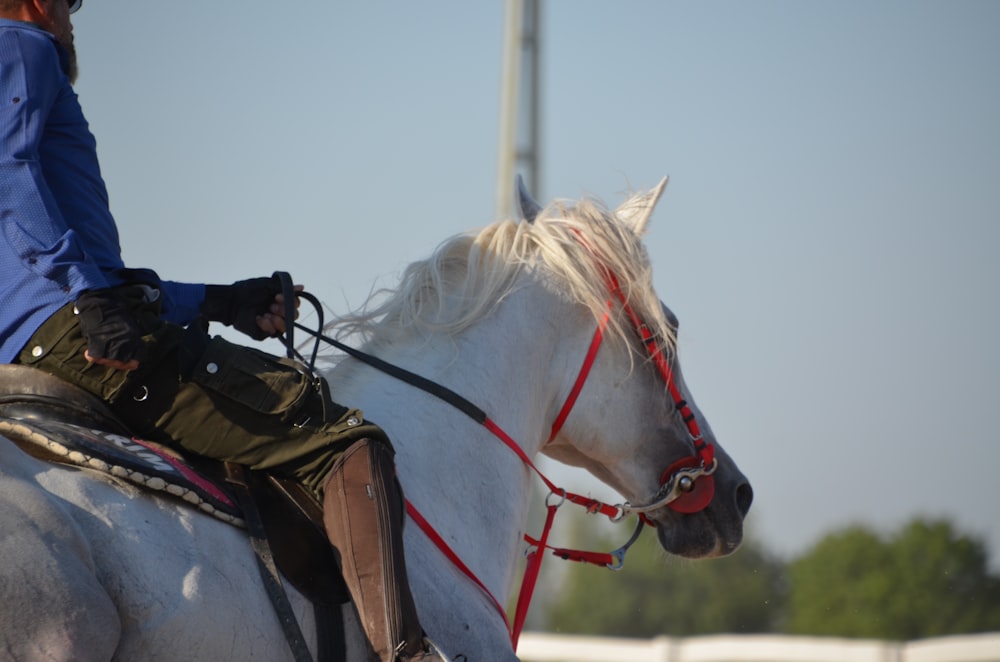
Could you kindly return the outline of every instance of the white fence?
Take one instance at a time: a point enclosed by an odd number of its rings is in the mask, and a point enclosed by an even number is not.
[[[651,640],[624,639],[525,633],[521,636],[517,652],[520,659],[526,662],[1000,662],[1000,632],[953,636],[905,642],[769,635],[724,635],[684,638],[659,637]]]

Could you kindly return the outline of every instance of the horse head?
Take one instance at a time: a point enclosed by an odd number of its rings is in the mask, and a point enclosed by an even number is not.
[[[723,450],[684,381],[676,346],[678,319],[654,292],[648,258],[640,241],[655,206],[666,185],[666,178],[649,192],[632,197],[612,212],[595,205],[555,203],[546,209],[533,200],[518,177],[517,201],[524,223],[578,222],[581,215],[588,218],[573,229],[605,278],[606,302],[586,302],[586,296],[574,295],[581,302],[581,319],[604,324],[602,315],[609,315],[609,337],[594,357],[588,380],[605,385],[601,390],[582,388],[572,413],[541,452],[561,462],[583,468],[627,498],[622,512],[635,512],[656,529],[661,546],[670,553],[693,558],[726,555],[736,550],[742,540],[744,519],[752,502],[752,487],[728,454]],[[601,237],[590,231],[600,225]]]

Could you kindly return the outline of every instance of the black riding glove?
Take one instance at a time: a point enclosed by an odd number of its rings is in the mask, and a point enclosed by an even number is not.
[[[108,290],[95,290],[82,293],[76,301],[76,308],[81,331],[88,341],[87,352],[92,359],[107,359],[127,363],[133,360],[143,361],[146,347],[142,340],[142,333],[133,315],[125,305]]]
[[[276,276],[243,280],[227,286],[219,285],[206,285],[205,299],[200,307],[201,314],[205,319],[229,325],[256,340],[262,340],[270,336],[258,326],[257,318],[271,312],[271,307],[275,302],[275,297],[282,292],[281,283]]]

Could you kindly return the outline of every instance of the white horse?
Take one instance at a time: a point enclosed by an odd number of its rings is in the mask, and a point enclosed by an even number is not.
[[[704,438],[716,450],[715,496],[703,511],[684,514],[662,504],[646,513],[666,551],[689,557],[720,556],[736,550],[752,495],[748,482],[718,444],[684,384],[673,346],[675,319],[653,291],[650,264],[640,238],[665,182],[651,192],[634,196],[614,212],[593,201],[522,206],[533,222],[507,220],[445,242],[429,259],[409,266],[398,288],[365,314],[340,320],[341,328],[362,334],[366,351],[448,387],[483,408],[529,458],[540,452],[568,464],[583,467],[636,504],[656,499],[665,467],[694,452],[689,430],[620,303],[609,307],[608,273],[615,274],[629,305],[668,354],[675,387],[692,412]],[[243,531],[176,502],[96,472],[41,462],[0,438],[0,658],[19,660],[283,660],[292,659]],[[534,479],[522,460],[482,425],[433,396],[348,357],[327,373],[335,400],[357,406],[387,431],[396,449],[398,472],[405,494],[482,584],[462,573],[412,520],[405,528],[406,560],[422,624],[447,654],[477,661],[517,660],[507,627],[492,598],[505,605],[515,577]],[[602,344],[573,409],[551,442],[549,431],[572,390],[598,323],[611,310]],[[308,603],[290,586],[289,595],[310,643],[316,630]],[[356,620],[350,627],[349,660],[365,659]]]

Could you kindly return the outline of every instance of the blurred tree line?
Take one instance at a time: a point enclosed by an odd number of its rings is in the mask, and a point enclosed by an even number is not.
[[[948,522],[917,519],[891,535],[882,536],[860,525],[831,533],[798,558],[786,562],[769,553],[760,543],[750,538],[729,558],[693,561],[666,556],[648,531],[629,552],[621,572],[571,562],[562,586],[544,614],[545,629],[555,632],[646,638],[659,635],[686,636],[716,633],[775,633],[908,640],[932,636],[1000,630],[1000,578],[988,571],[989,552],[982,541],[956,532]],[[582,548],[607,550],[619,544],[599,537],[579,542]]]

